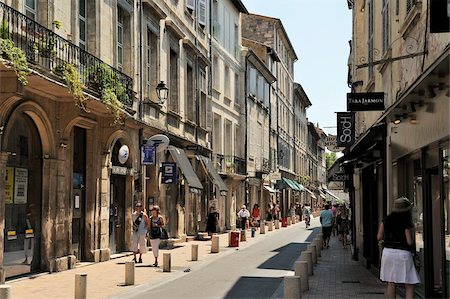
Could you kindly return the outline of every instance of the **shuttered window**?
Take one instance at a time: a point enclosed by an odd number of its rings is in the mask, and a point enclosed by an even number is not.
[[[198,21],[200,25],[205,26],[206,26],[207,22],[207,1],[205,0],[198,0]]]
[[[186,0],[186,7],[191,10],[195,10],[195,0]]]
[[[384,54],[387,50],[388,52],[389,44],[389,15],[390,17],[389,8],[390,10],[389,0],[383,0],[382,19],[383,25],[382,23],[383,29],[383,36],[382,34],[383,40],[383,52]]]

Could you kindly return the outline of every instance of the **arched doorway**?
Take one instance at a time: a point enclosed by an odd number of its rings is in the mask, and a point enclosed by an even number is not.
[[[41,270],[41,245],[42,179],[42,145],[39,132],[33,120],[26,113],[17,113],[10,121],[7,127],[6,143],[4,149],[8,154],[5,185],[5,208],[4,259],[3,266],[6,270],[6,276],[11,277]]]

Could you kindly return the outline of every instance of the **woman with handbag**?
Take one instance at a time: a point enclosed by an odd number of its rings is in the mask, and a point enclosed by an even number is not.
[[[384,219],[379,228],[377,236],[378,241],[384,240],[384,247],[381,260],[380,279],[387,282],[387,298],[396,298],[396,284],[400,283],[405,285],[406,294],[406,298],[414,298],[414,284],[420,283],[419,276],[413,262],[412,250],[413,246],[412,230],[413,226],[410,212],[412,205],[410,201],[404,197],[394,200],[394,207],[391,213]]]
[[[150,241],[153,254],[155,259],[155,263],[152,265],[156,267],[158,266],[159,247],[161,240],[162,236],[162,232],[164,225],[164,219],[160,214],[160,210],[159,206],[155,205],[154,205],[151,210],[150,225]]]

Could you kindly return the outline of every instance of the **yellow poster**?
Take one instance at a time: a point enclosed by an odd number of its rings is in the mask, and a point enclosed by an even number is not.
[[[5,204],[12,204],[13,202],[14,181],[14,168],[12,167],[6,167],[5,184]]]

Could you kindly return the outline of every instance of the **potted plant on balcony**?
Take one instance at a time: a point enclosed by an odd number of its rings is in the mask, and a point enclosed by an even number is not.
[[[233,159],[232,158],[228,158],[225,163],[226,167],[228,173],[233,173],[235,170],[235,163]]]

